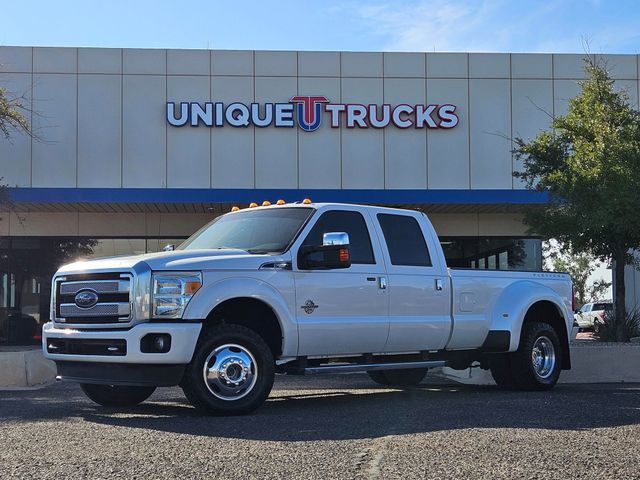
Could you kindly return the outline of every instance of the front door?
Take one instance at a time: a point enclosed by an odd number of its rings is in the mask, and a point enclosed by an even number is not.
[[[344,269],[322,270],[301,270],[294,266],[294,274],[296,289],[296,305],[299,334],[299,355],[306,356],[381,352],[388,335],[388,298],[385,283],[384,265],[378,241],[371,241],[370,233],[375,234],[368,218],[356,210],[329,210],[319,214],[318,218],[302,241],[302,245],[322,245],[324,232],[347,232],[350,240],[351,267]]]

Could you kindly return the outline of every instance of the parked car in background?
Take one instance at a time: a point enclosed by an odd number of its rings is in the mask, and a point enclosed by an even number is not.
[[[582,306],[579,311],[575,315],[575,319],[581,329],[593,329],[595,325],[595,322],[602,321],[605,314],[609,312],[613,311],[613,304],[610,302],[600,302],[596,303],[588,303]]]

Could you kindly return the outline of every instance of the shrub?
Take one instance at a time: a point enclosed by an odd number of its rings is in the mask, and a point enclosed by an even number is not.
[[[615,310],[604,313],[603,319],[594,321],[594,336],[599,340],[605,342],[616,342],[616,326],[617,324]],[[623,322],[623,329],[624,341],[628,341],[634,337],[640,336],[640,309],[637,307],[628,311]]]

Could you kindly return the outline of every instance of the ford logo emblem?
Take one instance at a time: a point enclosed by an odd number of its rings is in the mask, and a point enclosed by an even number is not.
[[[75,296],[74,300],[76,305],[80,308],[88,309],[94,307],[98,302],[98,295],[95,291],[91,290],[80,290]]]

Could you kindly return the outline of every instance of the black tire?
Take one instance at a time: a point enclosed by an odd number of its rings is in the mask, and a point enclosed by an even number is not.
[[[133,386],[103,385],[92,384],[79,384],[86,396],[96,403],[106,407],[130,407],[138,405],[150,397],[157,387]]]
[[[250,413],[262,405],[271,391],[275,375],[275,363],[273,355],[267,344],[256,332],[243,326],[231,324],[225,324],[212,327],[202,333],[197,345],[192,361],[186,368],[181,386],[189,402],[200,411],[213,415],[240,415]],[[215,367],[216,374],[209,381],[205,380],[205,370]],[[234,378],[240,381],[239,387],[229,381]],[[224,366],[228,360],[230,366]]]
[[[511,354],[492,354],[489,358],[489,366],[491,374],[494,380],[499,387],[508,390],[513,389],[517,386],[511,368]]]
[[[414,386],[419,384],[424,378],[428,372],[428,368],[418,368],[416,369],[408,369],[376,371],[367,371],[367,373],[372,380],[377,383],[386,386]]]
[[[547,323],[537,322],[523,324],[519,348],[511,357],[511,370],[517,389],[532,391],[550,390],[557,382],[561,371],[562,359],[562,351],[559,338],[553,327]],[[548,365],[546,369],[536,368],[533,358],[535,346],[541,355],[536,355],[540,358],[547,358],[548,364],[544,360],[539,363]]]

